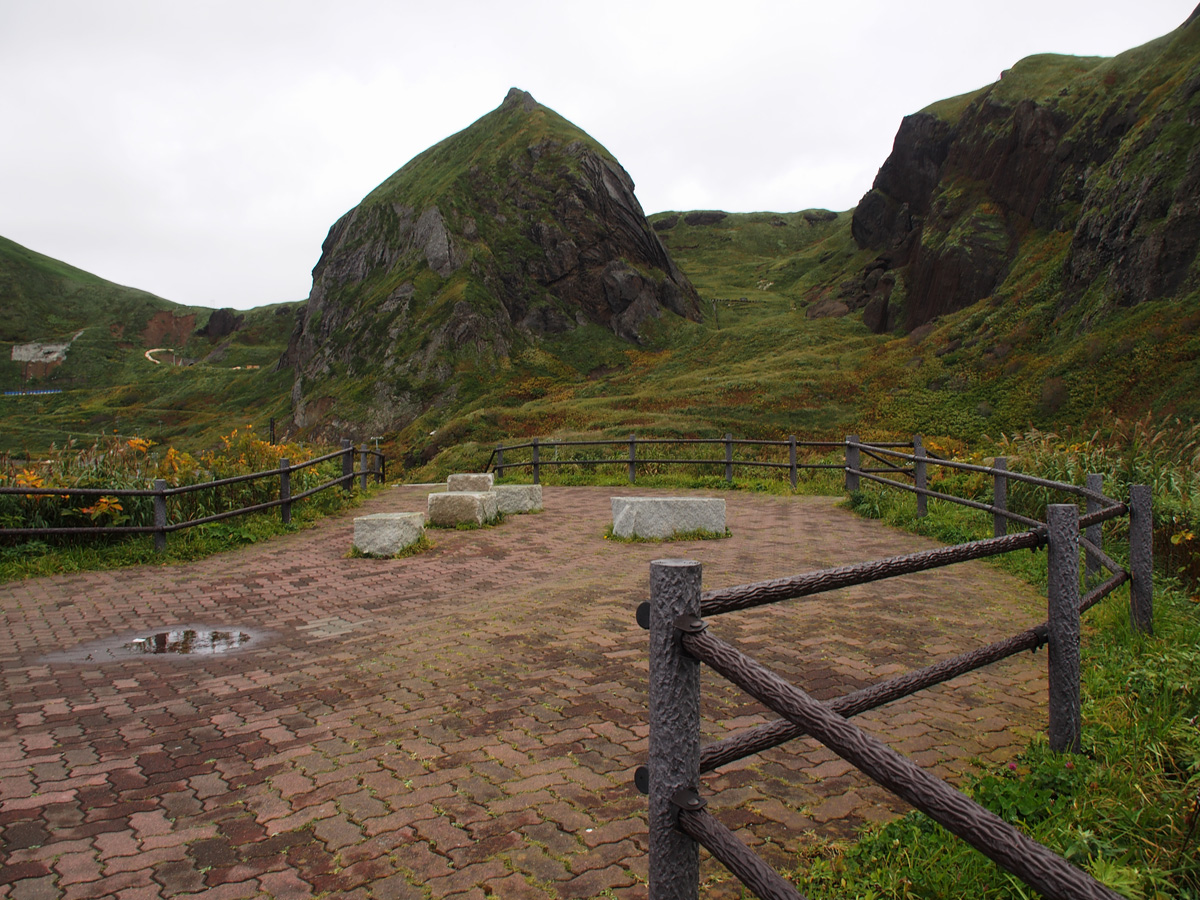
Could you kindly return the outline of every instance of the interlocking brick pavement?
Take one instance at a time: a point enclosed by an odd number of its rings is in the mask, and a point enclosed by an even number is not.
[[[726,493],[731,539],[663,545],[605,542],[611,494],[653,495],[645,489],[547,487],[545,513],[513,517],[486,531],[431,531],[434,550],[405,560],[348,559],[352,516],[327,520],[307,531],[197,563],[45,578],[0,587],[0,898],[179,897],[545,898],[646,897],[646,803],[630,783],[646,747],[646,640],[632,613],[648,591],[649,562],[667,555],[701,560],[707,589],[922,549],[931,542],[858,519],[827,499]],[[979,562],[714,619],[714,630],[824,699],[1041,622],[1043,603],[1030,589]],[[812,740],[798,742],[724,768],[706,781],[713,811],[774,862],[787,861],[809,832],[841,836],[904,807]],[[972,757],[1000,766],[1043,724],[1045,685],[1042,660],[1027,654],[862,717],[865,726],[940,774],[961,775]],[[185,624],[248,631],[254,640],[222,655],[108,657],[105,648]],[[763,709],[706,671],[703,708],[707,741],[768,718]],[[391,488],[355,513],[424,509],[422,489]],[[705,896],[741,896],[718,863],[704,861]]]

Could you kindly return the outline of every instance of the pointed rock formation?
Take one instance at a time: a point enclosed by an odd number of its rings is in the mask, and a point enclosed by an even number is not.
[[[628,175],[601,144],[515,87],[496,110],[410,161],[331,227],[313,274],[313,286],[282,364],[295,367],[293,394],[295,424],[302,429],[330,423],[349,431],[400,428],[432,405],[454,397],[456,372],[495,365],[517,347],[592,322],[635,344],[648,322],[668,314],[698,321],[700,299],[647,222]]]

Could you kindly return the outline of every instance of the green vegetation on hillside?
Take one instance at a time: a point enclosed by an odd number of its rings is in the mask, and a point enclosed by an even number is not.
[[[271,416],[283,422],[289,414],[290,374],[274,371],[295,323],[294,305],[281,304],[250,310],[238,331],[214,341],[197,335],[214,310],[181,306],[142,291],[122,287],[0,237],[0,390],[55,389],[62,393],[33,395],[0,395],[0,452],[39,454],[72,438],[89,443],[105,435],[141,436],[157,443],[177,442],[196,450],[212,443],[234,423],[254,423],[265,429]],[[20,343],[69,343],[63,362],[47,371],[12,359],[12,348]],[[146,358],[145,351],[168,346],[174,353],[158,353],[159,365]],[[190,365],[173,366],[174,359],[187,360]]]

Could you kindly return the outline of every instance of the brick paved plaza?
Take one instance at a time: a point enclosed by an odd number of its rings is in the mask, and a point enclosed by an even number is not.
[[[479,531],[432,531],[433,550],[406,560],[347,559],[354,514],[425,509],[422,488],[389,488],[359,509],[307,531],[197,563],[58,577],[0,586],[0,898],[312,897],[395,898],[645,898],[647,801],[631,785],[646,748],[646,638],[633,613],[647,594],[650,560],[670,555],[702,561],[706,589],[923,549],[933,544],[838,510],[833,499],[728,493],[728,540],[657,545],[605,542],[610,495],[654,495],[624,488],[545,488],[546,510]],[[713,630],[825,699],[1042,622],[1045,603],[1033,590],[980,562],[714,619]],[[711,809],[773,863],[785,866],[810,834],[846,837],[860,822],[888,817],[904,807],[818,745],[804,739],[725,769],[705,781]],[[1018,750],[1045,719],[1044,655],[1025,655],[862,717],[863,724],[923,765],[954,775],[976,758],[997,766]],[[110,649],[184,624],[249,633],[246,645],[216,655],[110,655]],[[706,672],[704,711],[708,740],[768,718],[758,705]],[[718,863],[704,861],[706,897],[742,896]]]

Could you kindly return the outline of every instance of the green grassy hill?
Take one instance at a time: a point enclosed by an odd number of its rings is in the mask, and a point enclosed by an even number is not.
[[[1,338],[0,374],[16,383],[24,373],[10,358],[12,342],[75,338],[64,364],[34,383],[65,388],[63,394],[2,400],[0,447],[43,444],[66,433],[127,431],[194,444],[231,425],[294,417],[302,438],[388,435],[388,451],[425,477],[480,464],[497,440],[638,433],[677,436],[835,437],[847,431],[977,438],[1029,428],[1096,427],[1143,414],[1200,418],[1200,86],[1200,20],[1190,20],[1175,33],[1111,59],[1042,55],[1022,60],[993,85],[933,104],[905,121],[874,185],[855,210],[779,213],[663,212],[644,221],[620,166],[583,132],[518,90],[476,124],[419,155],[331,229],[307,306],[252,310],[242,329],[219,341],[180,335],[183,352],[204,362],[185,368],[155,367],[142,357],[154,322],[208,314],[114,285],[0,240]],[[615,302],[649,314],[620,322]],[[615,213],[606,197],[624,197]]]
[[[263,307],[247,313],[240,329],[216,342],[196,334],[215,312],[209,308],[181,306],[146,292],[121,286],[0,237],[0,390],[52,389],[62,393],[0,397],[0,452],[35,453],[55,442],[60,445],[72,436],[85,441],[113,432],[197,447],[237,424],[266,425],[271,416],[285,418],[291,375],[273,371],[294,324],[294,304]],[[61,363],[52,367],[33,366],[13,358],[13,348],[32,343],[70,344]],[[193,364],[172,367],[172,353],[158,354],[167,364],[155,364],[144,357],[147,350],[165,346]]]

